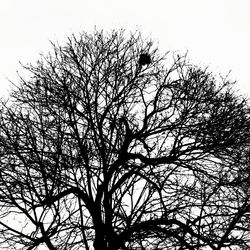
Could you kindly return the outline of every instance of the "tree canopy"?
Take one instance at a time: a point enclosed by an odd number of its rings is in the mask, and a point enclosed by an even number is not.
[[[189,250],[250,249],[250,223],[249,154],[250,132],[249,107],[247,101],[234,90],[234,83],[227,78],[215,76],[205,68],[192,64],[186,56],[168,52],[162,55],[152,41],[143,38],[140,32],[128,34],[123,30],[109,32],[95,31],[91,34],[83,32],[78,36],[71,35],[63,46],[53,42],[52,53],[40,57],[36,64],[24,66],[29,75],[25,77],[20,76],[20,82],[13,90],[8,101],[2,101],[0,119],[0,249],[72,249],[119,250],[140,249]],[[147,60],[142,63],[142,54]]]

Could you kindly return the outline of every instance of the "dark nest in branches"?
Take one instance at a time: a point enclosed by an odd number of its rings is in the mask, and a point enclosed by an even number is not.
[[[142,65],[143,66],[151,63],[151,59],[150,55],[146,53],[142,53],[140,56],[139,61],[139,65]]]

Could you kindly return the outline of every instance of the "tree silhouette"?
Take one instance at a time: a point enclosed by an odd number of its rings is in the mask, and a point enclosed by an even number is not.
[[[2,101],[0,128],[0,249],[87,249],[103,250],[154,249],[250,249],[249,216],[250,209],[249,170],[249,148],[250,136],[249,107],[245,99],[236,93],[230,80],[213,76],[208,70],[191,64],[186,57],[168,53],[162,57],[151,41],[145,41],[139,33],[127,35],[124,30],[108,32],[96,31],[91,34],[83,33],[78,37],[69,37],[65,47],[53,43],[53,52],[40,58],[37,64],[25,66],[29,77],[20,77],[20,83],[12,92],[8,101]],[[150,64],[140,65],[137,60],[143,52],[150,56]]]

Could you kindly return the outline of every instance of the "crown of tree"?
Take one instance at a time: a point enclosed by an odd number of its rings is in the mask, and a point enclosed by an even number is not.
[[[168,53],[162,55],[151,41],[145,40],[139,32],[128,36],[124,31],[114,31],[110,33],[96,31],[91,34],[83,33],[78,37],[71,36],[63,46],[54,43],[52,53],[41,57],[37,64],[24,66],[29,76],[20,77],[20,83],[12,92],[8,101],[1,101],[0,126],[0,249],[33,250],[48,249],[87,250],[175,249],[203,250],[250,249],[249,212],[250,205],[249,172],[250,117],[248,101],[236,93],[230,80],[226,78],[217,78],[207,70],[192,64],[186,57]]]

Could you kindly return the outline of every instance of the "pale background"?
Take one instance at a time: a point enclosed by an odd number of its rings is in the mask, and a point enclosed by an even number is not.
[[[210,68],[216,74],[221,73],[225,75],[232,69],[230,78],[238,82],[237,86],[242,93],[250,96],[249,68],[250,50],[250,0],[156,0],[152,1],[146,0],[63,0],[0,0],[0,96],[5,95],[11,86],[7,79],[17,82],[16,71],[20,69],[19,61],[24,63],[35,62],[41,52],[46,53],[50,48],[49,40],[63,42],[69,34],[82,32],[82,30],[91,31],[95,26],[100,29],[110,30],[114,28],[124,28],[133,31],[139,28],[146,36],[151,36],[159,45],[162,52],[170,50],[184,53],[188,50],[191,61]]]

